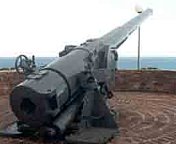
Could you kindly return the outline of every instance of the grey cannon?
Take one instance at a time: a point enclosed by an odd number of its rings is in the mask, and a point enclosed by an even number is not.
[[[66,46],[64,51],[60,52],[60,57],[43,68],[28,75],[24,81],[15,87],[10,95],[10,103],[12,110],[17,117],[21,124],[21,126],[26,125],[38,131],[42,130],[50,135],[58,133],[62,134],[69,128],[75,124],[78,130],[93,127],[99,128],[116,129],[116,124],[114,119],[105,102],[106,98],[111,96],[112,94],[111,90],[114,86],[117,57],[116,49],[127,40],[128,37],[152,12],[151,8],[146,10],[123,25],[115,29],[103,36],[97,39],[91,39],[87,41],[79,46]]]

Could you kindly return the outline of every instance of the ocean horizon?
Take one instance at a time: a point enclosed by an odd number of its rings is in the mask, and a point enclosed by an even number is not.
[[[163,70],[176,70],[176,58],[174,57],[141,57],[140,62],[140,67],[143,68],[155,68]],[[120,69],[137,69],[137,57],[119,57],[119,59],[117,63],[117,68]],[[5,68],[14,68],[15,62],[16,57],[0,57],[0,69]],[[36,65],[39,66],[43,66],[49,63],[58,57],[36,57]]]

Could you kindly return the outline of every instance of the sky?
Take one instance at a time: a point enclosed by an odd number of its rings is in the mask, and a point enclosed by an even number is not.
[[[64,45],[78,45],[86,41],[87,39],[100,37],[115,28],[121,25],[137,15],[135,9],[135,5],[139,5],[144,9],[149,8],[153,8],[153,16],[149,17],[141,26],[141,56],[148,57],[176,57],[176,44],[175,40],[176,26],[176,0],[100,0],[0,0],[0,57],[15,57],[20,54],[24,54],[28,56],[34,55],[44,57],[57,57],[59,52],[64,49]],[[117,51],[121,57],[137,57],[137,30],[129,38]]]

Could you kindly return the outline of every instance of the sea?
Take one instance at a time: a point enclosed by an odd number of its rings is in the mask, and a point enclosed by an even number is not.
[[[176,70],[176,57],[141,57],[140,60],[140,68],[146,69],[147,68],[152,69],[169,70]],[[137,57],[120,57],[117,63],[117,68],[120,69],[126,69],[133,70],[137,69]],[[15,62],[16,57],[0,57],[0,69],[7,68],[14,68]],[[57,58],[55,57],[36,57],[36,65],[40,67],[41,67],[49,63],[55,59]]]

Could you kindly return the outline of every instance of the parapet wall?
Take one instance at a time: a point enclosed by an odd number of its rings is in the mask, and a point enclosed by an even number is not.
[[[11,92],[12,88],[24,79],[23,76],[18,74],[14,71],[0,71],[0,95],[7,95]]]
[[[162,71],[152,70],[154,71],[143,70],[139,71],[135,70],[118,70],[116,74],[116,91],[134,91],[159,92],[163,92],[176,94],[176,72],[174,71]]]
[[[176,72],[172,71],[146,71],[128,70],[120,70],[116,72],[116,82],[115,91],[135,91],[154,92],[164,92],[176,94]],[[10,93],[13,87],[23,80],[24,78],[23,76],[18,74],[14,71],[0,71],[0,95],[6,95]]]

